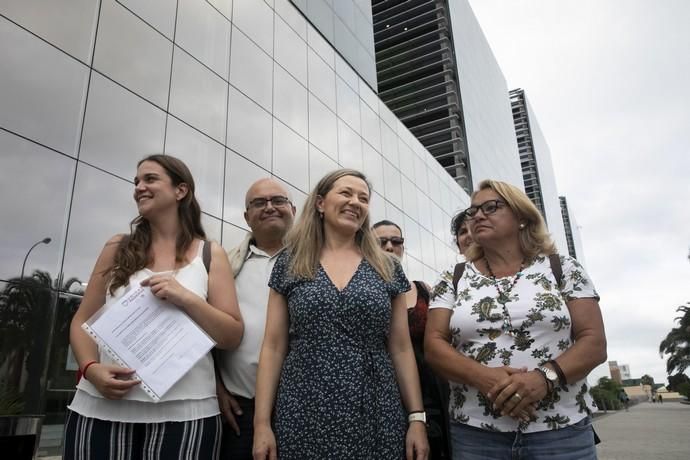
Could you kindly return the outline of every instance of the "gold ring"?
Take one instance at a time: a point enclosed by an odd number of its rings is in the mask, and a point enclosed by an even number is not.
[[[516,398],[518,401],[519,403],[522,399],[522,397],[516,392],[511,396],[511,400],[512,398]]]

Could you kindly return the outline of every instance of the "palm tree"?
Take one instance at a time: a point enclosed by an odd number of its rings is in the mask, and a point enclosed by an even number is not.
[[[690,301],[687,306],[680,306],[676,311],[684,313],[683,315],[675,318],[674,321],[679,321],[679,326],[672,329],[661,343],[659,350],[662,357],[666,354],[670,355],[667,361],[667,372],[670,376],[673,372],[682,373],[690,366]]]

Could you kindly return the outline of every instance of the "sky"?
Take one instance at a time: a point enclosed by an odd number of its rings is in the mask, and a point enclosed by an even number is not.
[[[649,373],[657,383],[667,383],[666,364],[658,352],[659,344],[674,325],[677,307],[690,301],[690,123],[690,2],[683,0],[469,0],[510,88],[524,88],[551,152],[559,195],[565,195],[581,229],[586,267],[600,295],[608,343],[608,359],[629,365],[633,379]],[[609,375],[607,363],[591,372],[590,382]]]

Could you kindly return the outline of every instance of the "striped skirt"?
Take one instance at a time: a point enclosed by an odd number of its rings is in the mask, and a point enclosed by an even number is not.
[[[222,431],[222,425],[220,415],[202,419],[180,422],[146,423],[131,423],[106,421],[82,416],[72,411],[68,411],[63,456],[64,460],[217,460],[219,456]]]

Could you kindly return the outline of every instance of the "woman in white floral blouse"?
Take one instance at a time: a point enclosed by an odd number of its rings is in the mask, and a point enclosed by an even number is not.
[[[472,205],[465,211],[473,241],[466,253],[468,262],[455,290],[452,270],[444,272],[432,295],[425,339],[426,358],[437,373],[450,381],[450,430],[454,459],[472,460],[479,459],[597,459],[590,417],[593,408],[585,378],[592,369],[606,360],[606,342],[598,295],[583,268],[574,258],[557,255],[539,211],[522,191],[512,185],[485,179],[472,197]]]

